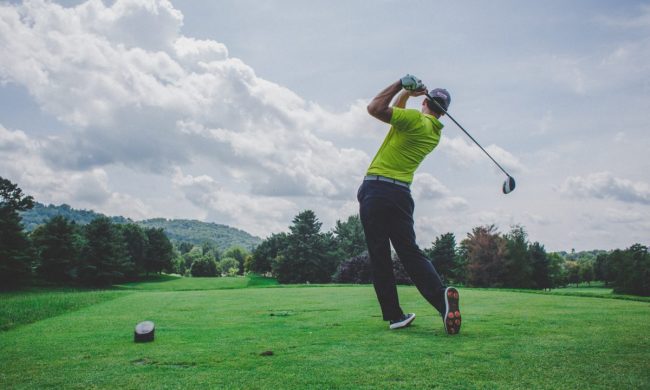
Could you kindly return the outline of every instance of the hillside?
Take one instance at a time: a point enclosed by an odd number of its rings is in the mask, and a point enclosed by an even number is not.
[[[22,223],[26,231],[30,232],[53,217],[59,215],[64,217],[79,224],[84,225],[96,218],[105,215],[89,210],[82,210],[74,209],[65,203],[59,206],[50,205],[46,206],[35,201],[33,209],[21,213]],[[128,223],[133,221],[127,218],[121,217],[110,217],[113,223]]]
[[[150,227],[163,228],[170,239],[173,243],[187,242],[195,244],[201,244],[205,242],[212,242],[223,250],[235,245],[250,249],[259,243],[261,239],[241,230],[229,226],[192,220],[158,218],[140,221],[136,221],[120,216],[111,216],[110,219],[115,223],[121,224],[126,223],[135,223],[143,227]],[[75,209],[65,204],[59,206],[51,205],[46,206],[39,203],[35,203],[34,209],[21,213],[23,225],[27,231],[31,231],[54,216],[60,215],[81,225],[87,224],[97,217],[105,215],[89,210],[81,210]]]
[[[237,245],[249,249],[260,243],[261,239],[241,230],[231,227],[214,223],[208,223],[195,220],[175,219],[169,220],[162,218],[157,218],[137,222],[140,226],[149,227],[163,228],[172,242],[189,242],[195,244],[201,244],[207,241],[214,242],[220,249],[226,249],[232,246]]]

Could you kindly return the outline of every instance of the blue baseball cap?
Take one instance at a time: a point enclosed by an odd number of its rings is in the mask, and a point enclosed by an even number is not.
[[[427,96],[429,99],[434,100],[441,105],[444,110],[446,111],[450,105],[451,99],[449,92],[445,89],[441,88],[437,88],[433,90],[428,92]]]

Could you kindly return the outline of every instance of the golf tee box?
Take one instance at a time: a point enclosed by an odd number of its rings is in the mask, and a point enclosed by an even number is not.
[[[154,340],[155,326],[152,321],[144,321],[137,324],[134,331],[134,342],[149,342]]]

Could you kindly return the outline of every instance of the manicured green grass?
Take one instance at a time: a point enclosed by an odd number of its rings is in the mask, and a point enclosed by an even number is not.
[[[464,324],[460,335],[450,337],[444,333],[441,321],[413,287],[399,287],[403,307],[419,315],[411,328],[390,332],[380,316],[372,287],[247,288],[168,291],[165,283],[180,283],[174,280],[127,291],[117,298],[0,333],[0,388],[295,388],[466,388],[535,388],[648,388],[650,384],[650,305],[643,302],[469,289],[460,289]],[[131,337],[135,323],[146,319],[156,322],[156,341],[145,344],[134,344]],[[183,283],[208,283],[196,278]]]

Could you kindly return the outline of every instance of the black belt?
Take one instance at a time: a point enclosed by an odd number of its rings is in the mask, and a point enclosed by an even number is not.
[[[408,188],[410,188],[410,184],[406,182],[401,181],[387,177],[376,175],[368,175],[364,177],[364,181],[381,181],[388,182],[401,186]]]

